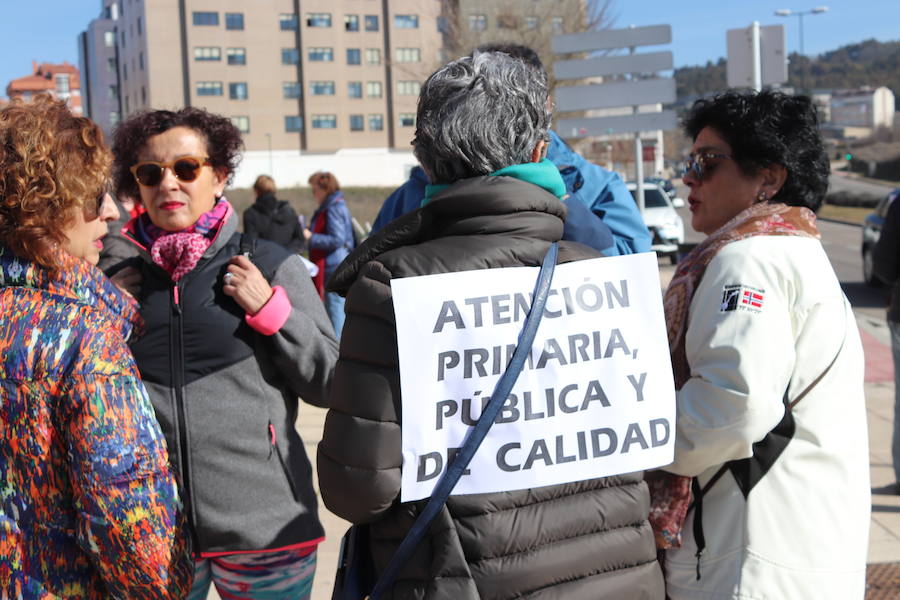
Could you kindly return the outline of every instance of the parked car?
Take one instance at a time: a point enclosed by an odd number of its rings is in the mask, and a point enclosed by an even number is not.
[[[653,236],[651,249],[659,254],[668,256],[672,264],[676,264],[678,257],[678,245],[684,243],[684,226],[682,218],[674,209],[684,207],[684,200],[677,197],[673,199],[657,184],[651,183],[644,183],[644,221]],[[636,197],[636,185],[633,181],[626,184],[633,197]]]
[[[867,285],[878,286],[882,283],[873,272],[873,264],[872,251],[880,236],[889,207],[900,194],[900,188],[896,188],[879,201],[874,211],[865,218],[862,230],[862,244],[861,248],[864,280]]]
[[[676,196],[676,191],[674,183],[669,179],[667,179],[660,177],[653,176],[645,178],[645,183],[652,183],[661,187],[670,198],[674,199]]]

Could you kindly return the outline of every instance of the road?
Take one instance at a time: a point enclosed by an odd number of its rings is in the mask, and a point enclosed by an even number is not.
[[[862,181],[837,172],[831,175],[829,190],[831,192],[839,192],[843,191],[861,195],[874,196],[872,197],[882,198],[893,188],[889,185],[879,184],[867,181]]]

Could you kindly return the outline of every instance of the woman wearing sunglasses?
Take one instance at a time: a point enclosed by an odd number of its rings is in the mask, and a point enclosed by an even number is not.
[[[684,125],[693,145],[683,179],[688,188],[693,228],[709,236],[680,263],[664,299],[676,383],[678,411],[675,462],[652,478],[653,506],[651,517],[660,547],[667,548],[665,564],[668,592],[671,599],[792,598],[844,599],[864,597],[870,504],[866,415],[863,391],[863,353],[853,313],[822,246],[813,211],[820,206],[828,186],[829,164],[818,130],[815,108],[807,97],[793,97],[774,92],[730,93],[695,103]]]
[[[229,119],[195,108],[141,113],[122,123],[115,133],[115,183],[119,194],[139,198],[147,212],[128,223],[125,234],[141,251],[128,276],[138,281],[133,289],[149,332],[131,346],[168,442],[190,518],[196,564],[192,599],[204,599],[212,582],[225,598],[308,598],[315,569],[317,545],[323,537],[308,457],[294,426],[298,412],[298,398],[323,406],[338,350],[329,320],[299,256],[272,242],[247,238],[237,231],[238,217],[222,193],[239,159],[242,138]]]
[[[73,116],[63,103],[41,95],[28,105],[15,100],[0,112],[0,432],[0,598],[81,598],[150,599],[182,598],[189,588],[192,569],[183,529],[184,518],[163,438],[125,339],[140,325],[135,302],[115,288],[96,266],[108,223],[116,217],[116,208],[105,187],[112,156],[103,143],[101,130],[88,119]]]

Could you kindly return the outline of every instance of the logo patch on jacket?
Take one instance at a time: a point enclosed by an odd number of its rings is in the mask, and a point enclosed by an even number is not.
[[[757,313],[761,312],[763,306],[765,290],[741,284],[732,284],[723,287],[723,293],[720,308],[720,312],[726,312],[742,310]]]

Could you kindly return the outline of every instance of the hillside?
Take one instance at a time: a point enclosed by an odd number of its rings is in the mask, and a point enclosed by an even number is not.
[[[867,85],[874,87],[883,86],[889,87],[895,95],[900,96],[900,41],[880,42],[873,39],[849,45],[812,57],[802,56],[793,52],[789,58],[789,85],[799,90],[820,89],[851,88]],[[726,58],[720,58],[716,63],[710,62],[703,66],[683,67],[675,70],[678,100],[690,99],[726,89]]]

